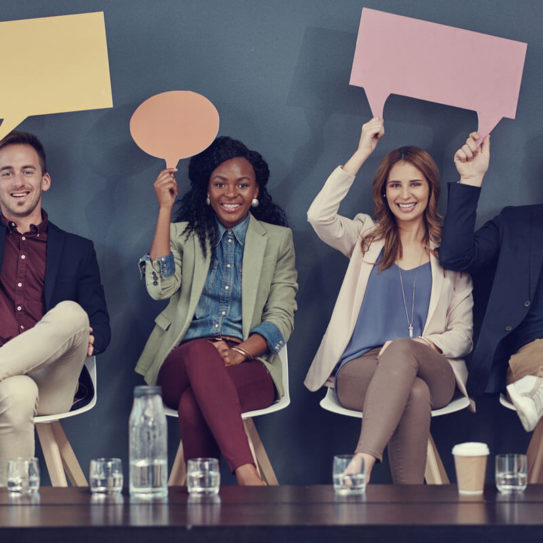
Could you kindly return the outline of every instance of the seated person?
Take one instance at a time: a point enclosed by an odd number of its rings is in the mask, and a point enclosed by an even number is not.
[[[460,178],[459,182],[449,184],[448,210],[445,220],[440,258],[441,263],[445,268],[473,273],[475,279],[476,313],[481,315],[478,337],[474,351],[469,360],[470,374],[467,387],[472,395],[479,395],[485,392],[499,392],[506,387],[525,429],[531,432],[543,414],[543,306],[543,204],[504,208],[500,214],[487,222],[475,232],[476,212],[484,176],[489,166],[490,142],[488,137],[481,143],[478,134],[473,133],[455,155],[455,162]]]
[[[91,241],[62,230],[49,221],[47,213],[42,209],[42,193],[51,189],[51,175],[47,172],[45,151],[37,137],[25,132],[13,131],[0,141],[0,262],[0,485],[4,485],[8,458],[34,456],[34,416],[62,413],[70,410],[86,356],[103,352],[110,341],[109,319],[94,248]]]
[[[177,188],[173,168],[162,170],[154,184],[159,204],[158,220],[150,254],[142,262],[148,292],[155,299],[169,299],[169,305],[155,319],[156,325],[136,366],[136,371],[144,375],[147,383],[161,385],[165,404],[178,410],[180,430],[186,459],[224,456],[239,485],[263,485],[255,466],[241,418],[242,412],[269,407],[282,392],[280,360],[277,354],[285,345],[292,330],[297,286],[292,231],[286,227],[285,214],[272,200],[266,189],[269,173],[268,166],[259,153],[250,150],[242,143],[227,137],[219,137],[204,151],[191,159],[189,167],[190,189],[183,197],[175,221],[170,224]]]
[[[334,170],[308,210],[308,219],[322,241],[342,252],[350,261],[329,325],[305,379],[306,387],[313,391],[322,386],[335,374],[335,387],[339,402],[348,409],[363,411],[362,429],[352,464],[364,462],[367,481],[376,461],[381,461],[386,445],[394,483],[423,484],[432,409],[446,407],[457,391],[465,395],[466,367],[462,358],[471,351],[472,315],[471,279],[468,275],[444,270],[438,265],[437,253],[442,231],[436,210],[440,188],[438,168],[427,152],[417,147],[402,147],[387,154],[379,165],[372,189],[376,221],[366,214],[358,214],[351,220],[338,215],[338,207],[349,190],[360,168],[372,153],[384,133],[383,121],[375,117],[363,125],[358,148],[345,165]]]

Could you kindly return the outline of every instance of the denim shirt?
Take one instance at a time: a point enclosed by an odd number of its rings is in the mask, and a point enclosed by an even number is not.
[[[182,341],[201,337],[228,336],[243,339],[242,326],[242,267],[245,238],[249,222],[249,216],[245,220],[231,229],[226,229],[218,222],[218,241],[213,251],[206,281],[190,326]],[[277,353],[284,344],[284,338],[275,324],[268,322],[262,322],[249,333],[257,333],[264,336],[270,353]],[[173,255],[171,252],[160,260],[160,274],[163,279],[174,274],[174,262]]]

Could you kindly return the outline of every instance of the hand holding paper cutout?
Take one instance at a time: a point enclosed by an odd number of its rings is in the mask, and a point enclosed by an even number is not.
[[[527,44],[448,26],[363,8],[351,75],[350,84],[364,87],[373,115],[382,118],[385,101],[389,94],[396,94],[440,103],[477,111],[479,120],[478,132],[483,139],[496,125],[502,117],[515,118]]]
[[[0,49],[2,53],[2,65],[3,81],[0,87],[0,118],[4,119],[0,127],[0,139],[15,129],[27,116],[113,107],[103,12],[0,22]]]
[[[460,175],[460,181],[461,183],[480,187],[489,165],[490,153],[490,136],[487,136],[482,140],[476,132],[472,132],[468,137],[465,144],[455,153],[454,160],[457,170]]]
[[[134,112],[130,121],[130,131],[134,140],[139,147],[150,155],[165,159],[167,168],[175,168],[180,158],[190,157],[206,149],[213,141],[218,133],[219,125],[219,115],[214,105],[203,95],[190,91],[169,91],[152,96],[143,102]]]
[[[376,147],[378,142],[384,134],[384,125],[383,120],[377,117],[374,117],[362,126],[361,135],[358,150],[366,156],[368,156],[372,154]]]
[[[178,187],[174,175],[177,170],[176,168],[168,168],[161,171],[154,182],[154,188],[160,208],[171,210],[172,209],[176,199],[178,191]]]

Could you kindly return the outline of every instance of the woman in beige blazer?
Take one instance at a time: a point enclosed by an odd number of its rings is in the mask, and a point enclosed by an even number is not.
[[[437,213],[439,190],[439,171],[428,153],[416,147],[403,147],[388,154],[380,164],[372,188],[376,223],[368,215],[358,214],[352,221],[337,214],[340,203],[347,194],[359,169],[371,154],[384,133],[383,122],[376,117],[363,125],[358,149],[347,162],[333,172],[308,210],[308,220],[323,241],[342,252],[350,261],[329,325],[306,377],[305,385],[314,392],[325,384],[335,386],[339,401],[344,407],[364,411],[362,429],[353,460],[353,470],[364,462],[367,480],[376,461],[380,461],[387,445],[393,480],[397,483],[423,483],[431,409],[443,407],[450,402],[456,392],[466,395],[467,370],[463,359],[472,349],[472,288],[469,276],[445,270],[439,266],[436,251],[440,241],[441,227]]]
[[[172,209],[178,192],[173,168],[162,170],[154,183],[159,204],[158,220],[150,254],[141,261],[148,292],[155,299],[169,299],[169,304],[155,319],[155,327],[135,368],[151,384],[161,384],[165,404],[178,410],[181,434],[186,458],[224,456],[239,484],[248,485],[264,484],[257,473],[242,422],[241,412],[268,407],[282,393],[281,368],[277,354],[284,346],[292,330],[297,287],[292,232],[287,227],[284,212],[273,203],[265,187],[269,176],[268,166],[259,153],[249,150],[242,142],[220,136],[208,149],[191,159],[189,167],[190,189],[181,200],[176,222],[171,223]]]

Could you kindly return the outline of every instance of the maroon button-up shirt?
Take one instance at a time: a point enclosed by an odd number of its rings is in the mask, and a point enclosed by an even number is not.
[[[17,335],[32,327],[41,319],[45,312],[44,297],[44,290],[46,263],[47,235],[47,214],[42,209],[42,222],[37,226],[31,224],[30,231],[22,234],[17,231],[16,224],[1,216],[0,220],[6,229],[6,235],[0,277],[0,346]]]

